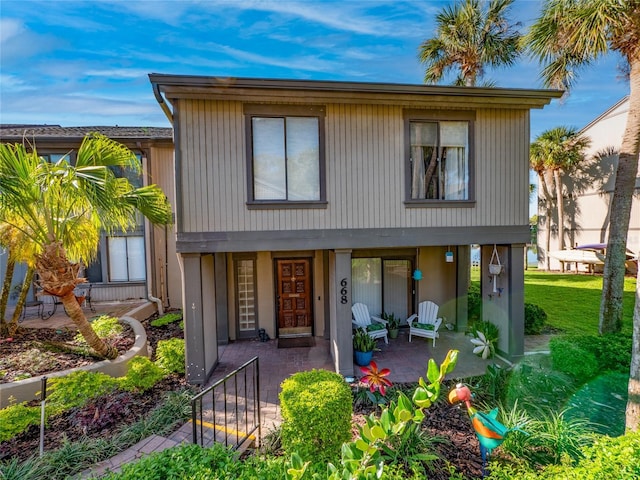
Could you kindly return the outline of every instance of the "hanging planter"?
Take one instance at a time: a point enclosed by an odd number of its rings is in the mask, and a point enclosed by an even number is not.
[[[503,266],[500,262],[500,259],[498,254],[496,245],[494,243],[494,246],[492,254],[489,265],[489,271],[491,275],[500,275],[502,272]]]
[[[497,276],[501,274],[503,270],[503,266],[500,262],[499,254],[498,253],[496,244],[494,244],[492,255],[489,264],[489,272],[493,277],[493,293],[497,293]]]

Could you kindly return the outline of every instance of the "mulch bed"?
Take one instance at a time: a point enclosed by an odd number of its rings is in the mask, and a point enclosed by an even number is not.
[[[64,439],[71,441],[85,437],[110,437],[124,425],[130,425],[142,418],[159,403],[164,393],[184,389],[187,385],[184,376],[170,375],[144,393],[115,392],[109,395],[101,397],[80,408],[76,408],[62,414],[50,418],[45,433],[45,445],[47,451],[60,447]],[[28,329],[21,328],[14,337],[14,341],[0,344],[3,360],[31,349],[46,341],[71,341],[76,334],[74,330]],[[7,441],[0,443],[0,460],[15,458],[23,460],[39,452],[39,426],[32,426],[26,431]],[[154,317],[142,322],[147,332],[148,344],[154,352],[158,341],[177,337],[182,339],[183,333],[177,322],[160,327],[153,327],[149,324]],[[32,377],[53,371],[87,365],[101,360],[68,353],[57,353],[59,368],[45,371],[29,371]],[[131,328],[126,325],[122,336],[116,342],[119,352],[123,353],[133,345],[134,337]],[[40,405],[36,399],[32,404]],[[102,413],[108,409],[109,415]]]
[[[118,392],[98,399],[88,405],[51,418],[45,434],[46,450],[58,448],[64,439],[71,441],[84,437],[110,437],[124,425],[130,425],[143,417],[156,406],[165,392],[178,390],[187,386],[184,377],[171,375],[143,394]],[[436,445],[436,454],[441,458],[434,462],[429,478],[435,480],[446,480],[450,478],[449,465],[454,466],[457,472],[470,479],[482,477],[478,440],[473,431],[466,411],[445,401],[440,401],[427,410],[423,428],[440,440]],[[1,359],[16,352],[21,352],[45,340],[68,341],[74,337],[76,332],[45,329],[20,329],[13,342],[0,344]],[[39,427],[34,427],[8,441],[0,443],[0,461],[15,457],[22,460],[37,453],[39,448]],[[146,329],[151,351],[154,352],[158,341],[183,336],[183,332],[177,322],[160,327],[151,327],[149,319],[142,322]],[[86,365],[98,360],[71,354],[58,354],[58,361],[61,369]],[[371,407],[357,407],[354,419],[355,423],[363,424],[365,415],[370,413]],[[445,395],[453,385],[444,385],[441,392]],[[109,409],[109,415],[100,415],[105,409]],[[121,339],[124,351],[127,342]],[[33,375],[48,373],[33,371]],[[133,344],[133,335],[127,332],[131,339]]]
[[[431,480],[450,480],[449,465],[455,467],[455,471],[469,479],[482,478],[482,464],[479,443],[471,425],[466,409],[459,406],[450,405],[444,397],[454,384],[445,382],[442,387],[440,400],[425,411],[425,418],[422,427],[429,435],[437,439],[434,453],[440,458],[432,463],[432,469],[427,477]],[[365,419],[374,409],[371,404],[357,404],[354,408],[354,424],[365,425]],[[352,433],[356,434],[358,430],[354,428]],[[377,412],[381,411],[378,406]]]

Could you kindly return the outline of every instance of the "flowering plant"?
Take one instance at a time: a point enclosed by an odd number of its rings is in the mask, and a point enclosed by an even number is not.
[[[374,394],[377,390],[382,396],[386,396],[386,388],[392,386],[391,381],[386,378],[390,373],[390,369],[386,368],[379,370],[375,361],[371,361],[370,365],[365,367],[359,367],[364,375],[361,377],[360,381],[364,384],[369,386],[369,391]]]
[[[480,356],[484,359],[492,358],[494,354],[494,345],[491,340],[487,339],[484,333],[480,331],[476,331],[476,336],[470,340],[474,346],[473,353]]]

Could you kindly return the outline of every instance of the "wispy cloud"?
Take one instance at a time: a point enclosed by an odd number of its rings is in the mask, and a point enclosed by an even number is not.
[[[149,72],[144,70],[138,69],[133,69],[121,68],[118,69],[90,70],[86,71],[85,76],[90,77],[103,77],[115,79],[125,79],[146,77]]]
[[[10,92],[22,92],[36,89],[36,87],[28,84],[23,81],[20,77],[13,75],[8,75],[0,73],[0,91],[4,94]]]
[[[13,37],[15,37],[20,34],[24,30],[24,26],[22,22],[18,20],[10,18],[0,18],[0,47],[3,47],[6,41]]]

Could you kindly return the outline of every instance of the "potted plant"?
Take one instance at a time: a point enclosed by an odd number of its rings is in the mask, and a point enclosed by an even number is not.
[[[376,344],[374,339],[365,331],[359,328],[357,328],[353,337],[353,345],[356,364],[360,366],[366,366],[370,364],[375,346]]]
[[[400,318],[396,317],[394,313],[387,314],[386,312],[382,312],[382,318],[388,322],[387,325],[388,332],[391,339],[394,339],[398,337],[400,322]]]

